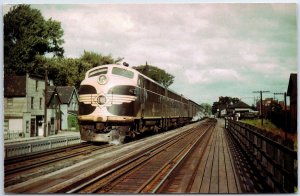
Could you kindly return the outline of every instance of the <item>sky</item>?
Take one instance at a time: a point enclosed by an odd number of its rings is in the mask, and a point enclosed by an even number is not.
[[[175,76],[174,82],[169,88],[199,103],[207,103],[211,104],[221,96],[236,97],[251,105],[260,95],[252,92],[262,90],[271,92],[263,95],[265,97],[274,97],[274,93],[281,93],[287,91],[290,73],[297,73],[297,3],[216,3],[212,4],[200,3],[167,3],[161,4],[119,3],[103,4],[35,4],[31,7],[41,10],[43,16],[47,19],[51,18],[60,22],[64,32],[64,41],[65,57],[76,58],[81,56],[85,50],[111,56],[115,58],[122,57],[131,67],[147,63],[163,69]],[[276,95],[276,99],[283,100],[283,95]],[[8,6],[4,6],[4,15],[8,10]]]

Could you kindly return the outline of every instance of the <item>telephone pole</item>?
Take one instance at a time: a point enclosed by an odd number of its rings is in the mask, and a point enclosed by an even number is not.
[[[253,93],[260,93],[260,110],[261,122],[261,126],[263,126],[263,117],[262,110],[263,106],[262,101],[262,93],[269,93],[269,91],[253,91]]]

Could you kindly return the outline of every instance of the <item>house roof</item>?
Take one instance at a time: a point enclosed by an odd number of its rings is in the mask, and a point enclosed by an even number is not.
[[[76,90],[74,86],[56,86],[56,89],[57,93],[58,93],[62,104],[69,104],[71,100],[73,93],[75,93],[76,98],[77,96]],[[49,92],[50,90],[54,91],[55,87],[55,86],[49,86]]]
[[[26,75],[21,76],[13,75],[7,75],[9,76],[4,76],[4,97],[25,97],[26,95]]]
[[[293,74],[290,74],[289,82],[288,86],[287,95],[290,96],[293,94],[295,94],[296,96],[297,92],[297,74],[295,73],[291,73]]]
[[[236,103],[228,107],[228,108],[232,109],[239,108],[250,108],[252,107],[247,104],[241,101],[240,101]]]
[[[48,108],[51,103],[52,99],[57,99],[58,103],[61,103],[61,100],[59,94],[58,95],[56,88],[54,87],[53,89],[53,86],[48,86],[46,100],[47,102],[47,106]],[[59,96],[54,96],[57,95]]]

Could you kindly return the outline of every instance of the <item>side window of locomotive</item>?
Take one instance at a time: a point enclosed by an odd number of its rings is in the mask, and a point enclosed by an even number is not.
[[[90,72],[88,76],[88,77],[92,77],[104,74],[108,74],[107,73],[108,68],[106,66],[105,68],[101,68],[91,71]]]
[[[117,67],[113,67],[112,72],[112,74],[121,76],[131,79],[133,79],[134,75],[135,74],[131,71]]]

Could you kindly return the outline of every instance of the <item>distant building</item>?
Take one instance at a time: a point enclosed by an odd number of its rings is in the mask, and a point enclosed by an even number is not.
[[[8,135],[13,137],[14,133],[18,137],[27,137],[42,136],[43,134],[44,103],[44,94],[45,82],[43,77],[26,74],[22,76],[10,75],[4,76],[4,136]]]
[[[227,111],[228,115],[234,115],[238,113],[240,113],[238,114],[254,111],[250,108],[252,107],[242,101],[238,101],[238,102],[232,105],[228,106]]]
[[[289,82],[287,92],[287,96],[291,97],[290,98],[290,103],[291,121],[291,128],[292,132],[297,132],[297,74],[295,73],[291,73],[293,74],[290,74]]]
[[[261,107],[261,103],[259,100],[256,104],[256,108],[264,118],[267,116],[268,109],[272,102],[273,104],[274,100],[273,98],[264,98],[266,99],[262,100],[262,108],[259,107]]]
[[[225,117],[227,114],[227,106],[226,105],[222,105],[220,106],[219,107],[219,117]]]

